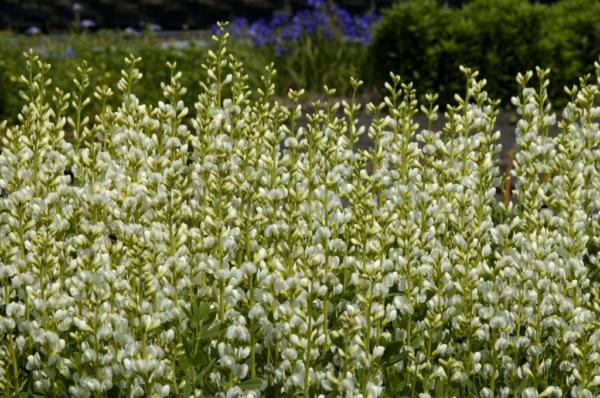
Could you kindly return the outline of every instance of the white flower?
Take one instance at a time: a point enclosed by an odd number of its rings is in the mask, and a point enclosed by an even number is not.
[[[523,398],[536,398],[539,396],[537,391],[536,389],[532,387],[528,387],[522,391],[521,396]]]
[[[20,318],[24,316],[25,312],[25,305],[24,305],[20,303],[12,302],[11,302],[6,305],[6,316],[12,318]]]

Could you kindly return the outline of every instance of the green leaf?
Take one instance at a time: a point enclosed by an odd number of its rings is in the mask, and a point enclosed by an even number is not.
[[[207,319],[208,316],[210,311],[210,306],[208,303],[204,302],[199,302],[201,303],[197,303],[194,309],[194,315],[193,319],[197,322]]]
[[[445,386],[440,379],[436,382],[435,391],[435,396],[438,397],[448,396],[445,391]]]
[[[208,355],[204,352],[205,351],[200,349],[194,354],[192,359],[193,361],[193,365],[197,366],[206,364],[209,360]]]
[[[214,366],[216,362],[216,359],[213,358],[212,360],[211,358],[207,365],[204,366],[200,372],[199,375],[201,378],[205,376],[205,374],[206,374],[211,371]]]
[[[48,377],[50,380],[54,380],[56,378],[57,372],[55,367],[47,367],[46,369],[46,373]]]
[[[424,342],[424,338],[421,336],[416,336],[411,342],[411,346],[416,349],[420,348],[423,344]]]
[[[193,319],[192,313],[187,307],[183,306],[181,308],[184,313],[189,319]]]
[[[214,338],[220,335],[225,329],[219,324],[216,325],[211,327],[206,327],[203,331],[201,337],[203,340],[210,339]]]
[[[260,389],[263,383],[263,380],[259,378],[253,378],[255,379],[251,379],[241,382],[239,385],[239,387],[245,390],[256,390]]]
[[[401,352],[391,356],[385,360],[382,364],[383,367],[388,367],[393,365],[407,358],[410,352],[406,351],[402,351],[404,352]]]
[[[472,393],[472,394],[477,395],[477,391],[476,387],[471,378],[468,378],[466,381],[465,386],[468,388],[466,389]]]
[[[260,323],[256,322],[257,323],[253,323],[250,329],[250,333],[251,333],[256,336],[258,336],[262,328],[262,326]]]

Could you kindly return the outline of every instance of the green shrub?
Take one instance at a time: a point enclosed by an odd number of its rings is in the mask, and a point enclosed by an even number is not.
[[[437,89],[450,93],[458,91],[462,88],[456,86],[460,79],[459,65],[467,65],[478,70],[485,76],[489,76],[488,92],[496,98],[500,98],[507,104],[514,90],[514,77],[518,72],[530,69],[537,65],[545,65],[542,52],[539,44],[542,38],[542,28],[546,7],[530,4],[528,0],[475,0],[455,11],[446,26],[446,33],[441,39],[442,55],[443,80],[439,81]],[[447,94],[445,100],[451,100]]]
[[[593,62],[600,53],[600,2],[596,0],[562,0],[549,9],[543,26],[542,43],[544,54],[544,65],[551,69],[553,83],[550,88],[551,94],[556,95],[563,90],[563,86],[577,84],[578,76],[593,72]]]
[[[369,60],[371,64],[371,74],[376,85],[388,79],[390,70],[415,83],[416,87],[423,91],[430,91],[437,90],[444,79],[440,69],[442,64],[440,42],[446,35],[446,25],[450,22],[452,11],[440,6],[435,0],[424,0],[422,1],[408,1],[402,2],[384,11],[382,20],[376,27],[373,40],[369,52]]]
[[[488,88],[490,94],[502,100],[505,107],[509,105],[514,76],[519,71],[529,69],[536,65],[542,65],[551,69],[554,83],[549,91],[555,96],[561,92],[564,85],[573,84],[579,74],[592,72],[592,63],[600,53],[600,1],[566,0],[550,5],[533,4],[526,0],[475,0],[458,9],[447,9],[439,6],[433,1],[420,1],[408,0],[395,5],[383,13],[383,18],[376,30],[370,53],[374,65],[372,76],[380,83],[390,69],[414,81],[418,90],[422,93],[430,90],[439,91],[442,102],[449,103],[454,92],[464,90],[460,85],[458,65],[467,65],[480,70],[482,74],[489,77]],[[564,105],[566,101],[559,99],[557,104]]]
[[[21,100],[18,95],[14,95],[18,90],[19,87],[17,81],[19,75],[18,71],[22,69],[22,58],[20,54],[22,51],[16,43],[10,41],[15,39],[11,35],[5,34],[0,34],[0,68],[0,118],[6,118],[10,115],[15,115],[14,111],[19,109]]]

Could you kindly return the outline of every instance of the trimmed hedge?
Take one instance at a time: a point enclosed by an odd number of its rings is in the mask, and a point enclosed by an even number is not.
[[[600,2],[587,0],[570,0],[560,1],[552,5],[535,4],[525,0],[475,0],[461,8],[451,9],[441,6],[434,0],[406,0],[384,11],[382,20],[377,27],[370,50],[373,83],[377,84],[387,78],[390,70],[414,81],[419,92],[438,91],[443,102],[452,101],[451,94],[461,90],[458,65],[465,65],[476,69],[489,78],[488,87],[490,94],[508,104],[511,93],[515,86],[515,75],[520,71],[531,69],[535,65],[542,65],[552,70],[553,84],[549,91],[555,96],[563,92],[563,87],[577,82],[579,71],[591,72],[594,61],[600,53]]]

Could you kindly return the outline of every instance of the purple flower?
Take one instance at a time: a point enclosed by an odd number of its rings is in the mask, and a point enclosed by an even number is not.
[[[278,44],[275,48],[275,55],[278,59],[279,58],[284,55],[287,51],[288,50],[284,45],[280,44]]]
[[[302,33],[301,26],[300,28],[299,24],[294,23],[283,27],[280,31],[280,36],[282,40],[287,41],[294,41],[299,39]]]
[[[231,35],[235,37],[243,37],[248,27],[248,20],[245,18],[237,18],[232,21],[228,27],[227,31],[230,32]]]
[[[279,12],[274,14],[270,24],[273,29],[284,26],[285,24],[289,22],[289,16],[283,13]]]
[[[248,30],[248,32],[254,43],[258,46],[262,46],[270,43],[275,40],[274,35],[274,31],[263,19],[259,19],[251,24]]]
[[[356,36],[356,30],[355,26],[354,19],[350,13],[345,9],[336,5],[333,7],[334,13],[338,23],[343,35],[347,38],[351,38]]]
[[[215,23],[211,25],[210,30],[211,34],[219,36],[220,34],[220,30],[217,24]]]
[[[66,57],[69,58],[74,58],[75,54],[75,53],[72,47],[70,46],[68,46],[65,52]]]
[[[318,9],[322,8],[324,6],[326,2],[326,0],[307,0],[307,4],[311,7]]]
[[[327,0],[306,0],[311,8],[300,10],[291,16],[281,13],[275,13],[269,22],[262,19],[250,23],[244,18],[235,18],[226,29],[232,36],[240,38],[249,37],[256,46],[263,46],[269,44],[276,43],[275,50],[275,55],[279,57],[289,49],[287,42],[294,42],[305,36],[319,34],[321,38],[329,40],[336,39],[352,41],[365,44],[371,42],[371,31],[373,24],[379,20],[379,15],[368,15],[355,17],[347,10],[332,2],[330,7],[327,7]],[[211,29],[213,33],[218,34],[220,29],[214,24]]]
[[[335,4],[332,7],[333,12],[336,23],[344,39],[347,40],[368,44],[371,40],[371,32],[373,24],[377,22],[380,18],[378,15],[374,14],[359,16],[354,16],[347,10]]]
[[[73,3],[72,8],[73,12],[78,13],[84,10],[84,6],[80,3],[77,2]]]
[[[83,19],[82,21],[81,19],[80,25],[82,28],[89,29],[94,28],[96,27],[96,23],[92,20],[88,19]]]
[[[308,34],[313,34],[319,31],[325,31],[329,29],[329,19],[326,13],[319,10],[302,10],[295,15],[293,19],[294,30],[295,35]]]

